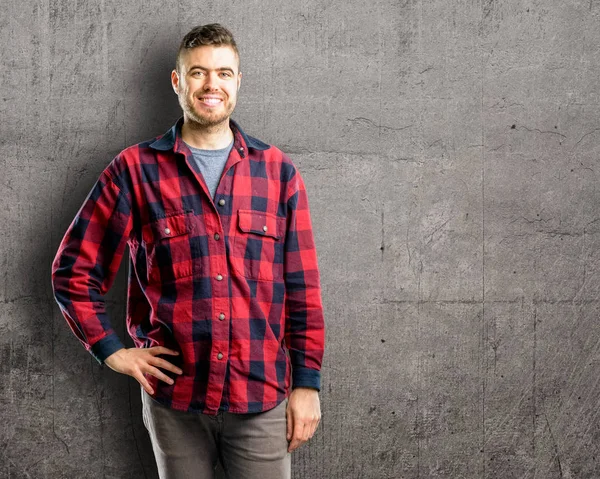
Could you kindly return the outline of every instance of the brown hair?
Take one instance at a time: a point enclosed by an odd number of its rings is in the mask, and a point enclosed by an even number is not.
[[[197,26],[185,35],[179,47],[176,60],[176,70],[180,73],[182,51],[205,45],[224,46],[230,46],[235,53],[238,59],[238,67],[240,62],[239,52],[235,41],[231,32],[219,23],[210,24]]]

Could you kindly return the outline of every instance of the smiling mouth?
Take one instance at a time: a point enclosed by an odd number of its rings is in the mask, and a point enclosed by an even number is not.
[[[224,101],[220,98],[202,97],[197,99],[204,105],[209,106],[215,106],[219,105]]]

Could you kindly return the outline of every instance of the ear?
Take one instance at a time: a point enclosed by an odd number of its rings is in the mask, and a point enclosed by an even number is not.
[[[241,83],[242,75],[242,73],[240,72],[238,73],[237,84],[237,91],[239,91]]]
[[[171,81],[172,87],[175,93],[178,94],[179,86],[179,76],[176,70],[174,69],[171,73]]]

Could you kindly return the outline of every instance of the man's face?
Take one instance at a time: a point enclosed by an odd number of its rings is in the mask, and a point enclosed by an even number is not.
[[[173,70],[171,75],[172,85],[178,96],[180,105],[187,120],[195,122],[202,126],[215,126],[228,120],[235,107],[242,74],[239,71],[238,59],[233,49],[228,46],[201,46],[182,52],[180,71]]]

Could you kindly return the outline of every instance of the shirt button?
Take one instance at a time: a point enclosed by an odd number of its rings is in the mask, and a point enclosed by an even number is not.
[[[263,227],[263,231],[265,231],[266,232],[268,228],[267,229],[267,225],[264,225]]]
[[[220,239],[220,235],[217,233],[214,234],[214,239],[218,241]]]
[[[221,321],[225,319],[225,315],[224,313],[220,313],[218,317]]]
[[[221,274],[218,274],[216,277],[217,280],[220,281],[224,278],[223,277]]]
[[[166,235],[170,235],[171,233],[170,227],[169,229],[167,226],[164,230],[164,232]]]
[[[222,353],[218,353],[217,358],[217,359],[221,360],[223,358],[223,354]]]
[[[225,201],[223,198],[219,200],[218,203],[220,206],[224,206],[225,205]]]

